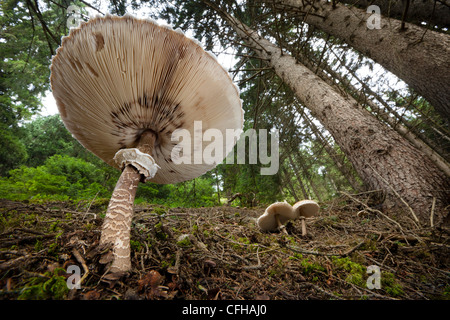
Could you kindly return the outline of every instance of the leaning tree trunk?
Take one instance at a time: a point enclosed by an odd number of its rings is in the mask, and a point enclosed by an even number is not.
[[[407,21],[412,23],[419,24],[422,22],[426,22],[432,25],[436,25],[439,27],[450,27],[450,12],[449,1],[445,5],[445,0],[441,2],[436,0],[356,0],[342,0],[341,2],[356,6],[361,9],[366,10],[371,5],[376,5],[380,7],[381,13],[384,16]],[[406,6],[407,8],[405,13]]]
[[[287,11],[300,10],[300,14],[305,14],[304,21],[329,34],[343,40],[354,48],[396,75],[414,89],[434,106],[435,110],[445,119],[450,118],[450,74],[448,70],[450,63],[450,35],[425,29],[410,23],[405,23],[405,29],[401,29],[402,21],[381,16],[380,21],[380,29],[368,29],[368,21],[376,21],[369,18],[373,15],[361,9],[337,4],[334,9],[332,3],[321,0],[310,1],[294,0],[277,0],[276,7]],[[274,2],[267,0],[263,0],[268,6],[272,6]]]
[[[405,202],[413,209],[412,216],[417,223],[419,218],[424,224],[429,220],[433,197],[436,201],[434,221],[443,221],[447,215],[442,208],[446,206],[449,198],[449,182],[446,177],[430,160],[395,131],[379,121],[352,98],[342,96],[312,72],[289,55],[281,52],[280,48],[260,36],[254,31],[207,0],[203,0],[220,14],[255,53],[273,67],[276,73],[293,91],[299,99],[324,126],[333,136],[336,142],[352,163],[361,178],[369,189],[383,190],[386,195],[385,207],[402,207]]]
[[[364,101],[376,115],[391,126],[396,131],[411,143],[412,145],[420,150],[428,156],[435,164],[442,171],[450,178],[450,165],[448,161],[440,155],[444,153],[443,150],[435,151],[436,145],[431,142],[428,138],[419,131],[416,130],[412,132],[413,127],[401,117],[383,100],[364,83],[360,81],[363,88],[368,94],[376,97],[386,110],[382,110],[383,109],[371,100],[366,99],[363,92],[352,85],[351,81],[343,77],[327,65],[319,67],[324,69],[326,73],[318,72],[317,68],[304,54],[297,52],[295,58],[309,69],[313,71],[323,80],[332,87],[336,86],[336,84],[332,79],[339,80],[340,83],[349,90],[351,95],[358,101]],[[283,43],[282,47],[287,48],[292,52],[292,48],[289,44]],[[387,110],[397,117],[395,118],[385,111]],[[353,71],[349,70],[349,71],[354,76]],[[331,77],[326,76],[330,73]],[[404,125],[398,122],[401,121]]]

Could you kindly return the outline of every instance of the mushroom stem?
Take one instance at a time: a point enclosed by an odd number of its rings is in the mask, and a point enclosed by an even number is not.
[[[134,200],[139,182],[141,181],[141,175],[137,169],[131,165],[127,165],[123,170],[114,190],[109,203],[103,225],[100,241],[100,246],[112,246],[113,260],[109,271],[113,273],[116,272],[125,272],[131,270],[130,249],[130,234],[133,211]],[[145,131],[141,136],[137,147],[141,152],[148,153],[152,152],[156,137],[151,131]]]
[[[275,218],[277,224],[277,228],[280,228],[282,225],[279,219],[279,215],[277,214],[276,213]]]
[[[300,217],[302,225],[302,236],[306,236],[307,233],[306,228],[305,217],[301,216]]]
[[[276,213],[275,218],[277,224],[277,228],[283,232],[283,233],[288,234],[286,230],[284,225],[280,222],[279,215],[277,214]]]

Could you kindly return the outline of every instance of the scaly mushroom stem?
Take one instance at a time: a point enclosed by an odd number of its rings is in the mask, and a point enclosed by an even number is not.
[[[131,165],[126,165],[117,183],[110,200],[102,228],[100,246],[112,246],[113,259],[111,267],[109,270],[111,273],[120,272],[125,272],[131,270],[130,249],[130,232],[133,213],[133,205],[138,185],[141,180],[141,175],[137,169]],[[143,153],[151,154],[156,137],[152,132],[147,131],[142,134],[137,148]]]

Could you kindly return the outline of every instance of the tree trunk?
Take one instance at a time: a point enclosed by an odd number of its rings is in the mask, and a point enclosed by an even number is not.
[[[296,148],[297,162],[297,163],[300,167],[307,182],[311,188],[314,194],[316,199],[320,202],[324,201],[323,200],[317,188],[315,183],[309,173],[308,169],[305,165],[305,162],[300,152]]]
[[[288,157],[290,163],[294,171],[294,175],[296,178],[300,186],[304,199],[310,199],[309,195],[308,194],[303,183],[303,182],[299,176],[299,174],[298,170],[295,165],[293,160],[291,154],[289,154]]]
[[[288,173],[287,172],[287,171],[283,166],[282,170],[284,175],[284,179],[286,182],[291,193],[294,198],[295,202],[299,201],[300,200],[295,191],[295,188],[293,187],[291,179]]]
[[[447,0],[447,3],[434,0],[411,0],[405,16],[404,15],[405,7],[408,0],[342,0],[340,1],[352,5],[353,5],[361,9],[366,10],[371,5],[375,5],[380,6],[381,14],[387,17],[403,20],[403,19],[408,22],[419,24],[422,22],[426,22],[432,25],[436,25],[441,28],[446,27],[450,27],[450,8]]]
[[[352,76],[360,82],[364,90],[363,92],[352,85],[350,80],[343,77],[327,65],[320,66],[325,72],[321,72],[302,52],[296,52],[295,58],[309,69],[317,74],[323,80],[332,87],[339,88],[332,79],[338,79],[340,84],[346,88],[355,99],[361,103],[365,103],[376,115],[391,126],[396,131],[410,142],[414,146],[423,152],[434,162],[437,167],[450,177],[450,164],[441,155],[446,153],[442,149],[438,149],[435,143],[434,143],[422,133],[418,130],[412,131],[413,127],[407,122],[380,97],[367,86],[364,82],[359,80],[352,70],[347,69]],[[364,92],[373,96],[381,103],[386,110],[384,110],[373,101],[365,98]],[[281,45],[293,52],[291,45],[284,43]],[[331,74],[331,79],[327,74]],[[310,128],[314,131],[314,127]],[[395,118],[390,115],[391,113]],[[354,186],[352,182],[350,183]]]
[[[327,33],[343,40],[354,48],[396,75],[414,89],[434,106],[435,110],[445,119],[450,118],[450,73],[448,69],[450,62],[450,35],[425,29],[410,23],[405,23],[405,29],[401,29],[402,21],[381,16],[380,23],[380,29],[368,29],[368,22],[373,13],[368,13],[364,10],[339,4],[334,9],[332,3],[321,0],[314,1],[314,6],[309,5],[307,1],[297,0],[279,0],[276,5],[286,11],[301,10],[301,14],[308,12],[304,17],[304,21]],[[272,1],[267,1],[268,5],[272,5]]]
[[[320,141],[331,158],[339,170],[349,183],[353,189],[353,190],[357,191],[361,191],[361,186],[354,177],[353,175],[330,144],[328,142],[325,137],[321,134],[319,130],[306,114],[303,114],[303,118],[310,127],[318,140]]]
[[[342,96],[312,72],[289,55],[281,52],[279,48],[260,36],[254,31],[208,1],[203,0],[220,14],[255,53],[260,58],[266,60],[276,73],[293,91],[299,99],[324,126],[333,136],[336,142],[352,163],[361,178],[368,188],[375,190],[381,189],[386,193],[385,207],[402,207],[404,200],[414,211],[416,216],[425,224],[429,221],[430,211],[433,198],[437,199],[436,206],[439,202],[440,211],[435,207],[436,218],[441,222],[447,215],[443,209],[449,201],[448,189],[450,184],[446,177],[430,160],[395,131],[380,122],[352,98]]]

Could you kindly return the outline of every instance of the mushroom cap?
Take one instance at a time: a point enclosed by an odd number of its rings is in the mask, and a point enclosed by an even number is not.
[[[228,73],[217,61],[213,55],[203,50],[197,42],[168,27],[157,25],[154,21],[138,19],[130,16],[108,16],[94,18],[76,28],[71,29],[69,35],[63,38],[61,46],[52,60],[50,80],[54,97],[65,126],[82,145],[107,163],[118,168],[113,159],[118,149],[135,148],[143,131],[150,130],[158,136],[151,155],[160,168],[154,177],[148,181],[157,183],[174,183],[189,180],[201,175],[215,167],[232,149],[235,143],[227,141],[220,145],[223,157],[216,161],[194,161],[194,153],[203,151],[210,143],[206,142],[195,143],[195,137],[209,129],[219,129],[225,139],[227,129],[242,131],[244,117],[239,92]],[[175,146],[184,150],[191,150],[191,163],[174,164],[171,153]],[[187,129],[191,138],[172,141],[172,133],[178,129]],[[198,126],[194,136],[194,121],[201,121],[201,131]]]
[[[295,219],[296,216],[291,205],[286,202],[276,202],[267,207],[263,215],[260,216],[257,220],[258,225],[262,230],[269,231],[276,230],[278,227],[275,216],[278,215],[278,218],[281,224],[284,224],[286,221]]]
[[[320,208],[317,202],[316,202],[312,200],[303,200],[298,202],[293,205],[293,209],[295,213],[297,216],[297,218],[301,216],[306,217],[316,216]]]

